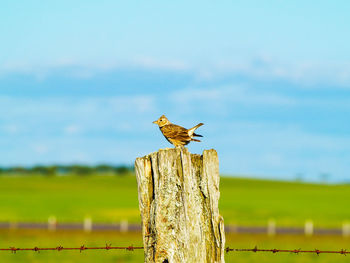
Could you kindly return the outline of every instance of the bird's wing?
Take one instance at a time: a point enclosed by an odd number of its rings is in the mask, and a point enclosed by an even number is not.
[[[171,139],[184,140],[191,140],[190,136],[188,134],[188,130],[178,125],[173,124],[169,124],[162,127],[161,126],[161,130],[164,136]]]

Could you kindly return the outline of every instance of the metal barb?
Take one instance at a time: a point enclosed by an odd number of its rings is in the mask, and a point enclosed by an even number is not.
[[[105,248],[107,250],[111,249],[111,244],[107,244],[107,242]]]
[[[87,248],[83,245],[80,247],[80,253]]]
[[[56,246],[56,250],[59,251],[63,250],[64,248],[62,246],[58,246],[57,248]]]
[[[127,248],[126,249],[130,251],[133,251],[134,249],[133,245],[132,245]]]
[[[300,253],[301,249],[301,248],[297,249],[296,249],[292,251],[293,253],[298,254]]]

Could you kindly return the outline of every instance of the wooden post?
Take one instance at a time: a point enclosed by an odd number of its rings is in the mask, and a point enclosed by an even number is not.
[[[91,232],[92,230],[92,219],[90,217],[86,217],[84,218],[83,227],[85,232]]]
[[[205,150],[202,155],[190,154],[187,148],[174,148],[170,149],[163,149],[149,155],[136,159],[135,167],[138,186],[139,206],[141,214],[144,249],[146,263],[177,263],[190,262],[213,263],[224,263],[224,248],[225,244],[224,221],[218,210],[218,203],[220,195],[219,188],[219,166],[217,152],[213,150]]]
[[[276,221],[273,219],[269,219],[268,222],[267,229],[267,233],[269,236],[273,236],[276,235]]]
[[[57,225],[57,218],[54,216],[50,216],[48,219],[48,230],[51,231],[56,231]]]
[[[304,231],[306,236],[312,236],[314,232],[314,225],[312,220],[308,220],[305,222]]]
[[[344,222],[342,228],[342,233],[344,237],[349,237],[350,235],[350,223],[348,222]]]
[[[128,232],[129,227],[128,220],[122,220],[120,223],[120,231],[123,232]]]

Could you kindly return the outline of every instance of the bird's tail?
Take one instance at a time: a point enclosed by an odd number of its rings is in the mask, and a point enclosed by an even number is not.
[[[200,123],[198,124],[192,128],[188,130],[188,132],[189,136],[193,136],[195,130],[201,126],[205,124],[202,123]],[[201,137],[203,136],[200,136],[196,134],[196,136]]]

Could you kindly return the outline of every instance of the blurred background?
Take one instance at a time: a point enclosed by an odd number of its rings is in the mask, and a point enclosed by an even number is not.
[[[227,245],[243,246],[280,246],[287,243],[291,248],[340,247],[345,244],[350,214],[345,208],[350,197],[350,50],[349,17],[350,3],[322,1],[265,2],[257,1],[179,1],[173,2],[149,1],[15,1],[4,0],[0,10],[0,174],[0,219],[4,227],[0,236],[0,247],[16,246],[57,245],[63,241],[69,244],[103,244],[110,241],[141,244],[141,234],[80,231],[75,232],[21,229],[20,223],[75,222],[87,222],[140,224],[133,166],[134,158],[171,146],[152,122],[164,114],[174,123],[189,128],[200,122],[206,123],[197,131],[204,136],[201,143],[192,142],[188,147],[192,153],[200,153],[205,149],[214,148],[218,151],[222,176],[221,211],[228,225],[260,227],[277,226],[304,228],[310,222],[317,227],[338,229],[340,234],[332,239],[314,236],[295,235],[291,238],[277,235],[232,233]],[[52,254],[38,255],[29,252],[19,255],[3,255],[6,261],[18,260],[17,256],[28,262],[70,262],[103,260],[107,262],[142,262],[142,252],[135,256],[118,252],[98,253],[91,258],[72,252],[57,258]],[[235,255],[228,255],[227,262],[250,262],[263,259],[246,258]],[[289,259],[281,256],[274,255],[265,257],[267,263]],[[323,262],[333,262],[332,258],[322,257]],[[316,258],[303,256],[308,262]]]

